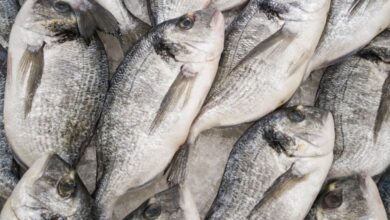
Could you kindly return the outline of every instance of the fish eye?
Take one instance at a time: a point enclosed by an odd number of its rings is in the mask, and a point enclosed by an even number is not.
[[[288,111],[287,117],[293,122],[303,122],[301,121],[305,120],[305,116],[303,112],[299,110],[295,109],[296,110],[293,110],[289,112]]]
[[[74,175],[67,175],[63,177],[62,177],[58,183],[57,186],[57,191],[60,196],[64,198],[70,198],[75,192],[77,187],[75,177],[74,179]]]
[[[61,1],[57,1],[54,5],[54,9],[59,12],[62,13],[66,13],[71,11],[71,8],[69,4],[65,2]]]
[[[153,220],[158,218],[161,214],[161,206],[158,204],[150,204],[150,205],[145,208],[147,209],[145,209],[143,214],[146,219]]]
[[[322,207],[325,209],[333,209],[337,208],[341,206],[343,201],[342,191],[340,190],[336,190],[328,192],[327,192],[323,198],[322,203]]]
[[[180,19],[178,24],[180,28],[184,30],[188,30],[192,28],[194,24],[194,19],[192,17],[186,16]]]

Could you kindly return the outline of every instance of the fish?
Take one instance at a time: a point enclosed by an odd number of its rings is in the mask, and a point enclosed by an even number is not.
[[[9,37],[13,23],[15,22],[15,18],[19,9],[18,1],[14,0],[0,0],[0,44],[3,48],[7,48],[8,46]]]
[[[100,4],[112,14],[119,23],[120,35],[120,41],[124,55],[128,52],[130,48],[132,48],[139,39],[143,36],[151,29],[150,25],[144,22],[132,14],[126,7],[126,1],[122,0],[95,0]],[[108,39],[107,45],[108,44],[115,40],[113,39]],[[108,50],[113,47],[109,46],[105,48]],[[115,47],[113,53],[118,52]]]
[[[0,211],[6,200],[11,194],[16,185],[19,180],[16,164],[14,162],[12,153],[9,145],[8,145],[4,130],[3,114],[4,104],[4,93],[5,87],[6,71],[7,51],[0,44]]]
[[[10,40],[4,107],[4,122],[6,135],[15,157],[22,167],[27,168],[45,153],[55,153],[72,166],[76,166],[85,148],[89,144],[98,120],[101,114],[108,87],[109,74],[106,54],[101,42],[95,37],[96,30],[113,34],[117,32],[118,25],[114,17],[100,5],[91,0],[72,0],[60,1],[53,3],[46,0],[38,1],[26,0],[17,16],[15,24],[12,29]]]
[[[186,186],[178,184],[163,191],[153,196],[139,206],[139,207],[126,217],[122,220],[147,220],[151,219],[160,220],[200,220],[199,214],[195,204],[189,191]]]
[[[377,184],[381,199],[383,203],[384,207],[386,211],[387,217],[390,217],[390,169],[388,169],[380,178]]]
[[[45,154],[35,162],[33,166],[26,172],[16,187],[7,201],[0,215],[0,220],[16,220],[43,219],[92,220],[91,215],[92,199],[87,190],[81,181],[74,169],[57,155],[51,154]]]
[[[336,0],[331,2],[331,8],[329,12],[328,21],[325,27],[323,34],[309,65],[308,69],[308,73],[316,69],[321,69],[333,64],[339,63],[347,56],[355,53],[361,49],[371,41],[376,36],[384,30],[390,25],[390,1],[386,0]],[[364,31],[361,31],[362,26],[364,26]]]
[[[249,1],[247,0],[211,0],[212,4],[214,4],[216,8],[217,8],[222,11],[227,11],[234,8],[238,7],[242,5],[244,5]]]
[[[312,1],[273,1],[251,0],[236,19],[232,23],[227,30],[225,48],[221,58],[218,72],[213,85],[199,114],[193,123],[186,142],[176,156],[167,172],[167,177],[169,184],[180,183],[185,177],[186,158],[188,151],[195,142],[200,133],[211,128],[231,126],[254,121],[266,115],[287,102],[293,95],[300,85],[308,63],[320,38],[321,33],[326,21],[326,17],[330,4],[330,0]]]
[[[320,190],[332,163],[334,140],[334,125],[332,115],[327,111],[318,108],[305,106],[295,106],[276,111],[262,118],[246,131],[235,144],[230,154],[223,176],[218,193],[205,219],[208,220],[217,219],[303,219],[306,215]],[[294,203],[299,198],[299,204]]]
[[[343,219],[347,220],[366,219],[385,220],[387,219],[385,210],[381,201],[378,190],[373,180],[370,176],[358,174],[356,174],[349,177],[345,177],[334,180],[327,184],[324,190],[323,190],[314,204],[309,214],[304,220],[336,220]]]
[[[112,213],[115,203],[120,196],[130,190],[136,189],[152,180],[165,169],[180,146],[186,139],[192,122],[198,113],[212,84],[223,48],[224,36],[224,21],[222,13],[212,8],[187,14],[179,18],[167,21],[155,28],[139,41],[126,56],[112,80],[104,110],[97,131],[97,143],[99,174],[99,182],[94,195],[97,215],[95,219],[111,219]]]
[[[191,1],[185,0],[148,0],[148,7],[152,25],[155,26],[165,21],[179,17],[187,13],[199,10],[204,9],[210,4],[210,0],[195,0]]]
[[[123,0],[126,7],[129,12],[136,17],[145,23],[149,25],[152,25],[151,19],[149,14],[149,10],[148,6],[149,2],[148,0]]]
[[[372,176],[382,173],[390,164],[390,149],[388,145],[390,138],[388,134],[390,131],[389,110],[390,100],[390,78],[389,76],[390,66],[383,54],[388,56],[390,53],[390,38],[381,36],[373,40],[373,46],[369,45],[357,55],[350,57],[340,64],[329,67],[324,72],[317,95],[315,106],[331,111],[335,118],[336,134],[335,153],[335,160],[329,173],[328,179],[350,176],[356,173],[361,173]],[[383,47],[378,46],[382,41]],[[383,34],[388,36],[389,32]]]

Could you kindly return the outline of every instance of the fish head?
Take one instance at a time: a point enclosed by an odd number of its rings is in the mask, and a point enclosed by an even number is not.
[[[54,37],[73,38],[79,36],[87,39],[91,37],[95,34],[96,30],[114,34],[118,32],[118,24],[112,14],[96,2],[93,0],[27,0],[21,10],[17,17],[16,23],[26,29],[35,33],[46,36]]]
[[[329,183],[317,199],[307,219],[316,219],[320,220],[325,219],[329,220],[344,219],[386,219],[386,214],[375,183],[370,176],[362,175],[354,175],[352,176],[336,180]]]
[[[43,157],[36,161],[30,169],[26,172],[21,181],[17,186],[15,190],[16,195],[11,203],[13,212],[21,219],[90,219],[92,202],[90,195],[78,176],[75,170],[70,167],[66,162],[62,160],[59,156],[50,154]]]
[[[274,149],[285,154],[290,157],[313,157],[327,155],[333,152],[335,136],[334,121],[331,113],[327,111],[318,108],[306,106],[297,106],[279,110],[279,111],[274,114],[270,115],[264,133],[264,137]]]
[[[173,220],[188,219],[199,219],[198,216],[197,210],[190,195],[188,190],[183,186],[178,184],[166,190],[159,193],[150,198],[142,204],[134,211],[130,215],[125,218],[125,220],[158,220],[169,219]]]
[[[223,50],[224,38],[224,18],[221,12],[216,9],[209,7],[209,8],[199,11],[193,13],[189,13],[177,19],[171,20],[166,22],[166,27],[164,30],[162,42],[164,46],[175,59],[181,62],[187,62],[196,63],[213,61],[219,58]]]

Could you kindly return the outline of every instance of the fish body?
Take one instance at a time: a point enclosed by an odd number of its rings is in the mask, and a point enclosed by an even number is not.
[[[6,73],[6,67],[7,53],[5,49],[0,46],[0,210],[3,205],[8,197],[10,196],[12,191],[16,185],[18,181],[18,176],[16,172],[16,167],[13,160],[13,156],[9,145],[8,145],[4,130],[3,116],[4,102],[4,96]]]
[[[380,195],[381,198],[388,217],[390,216],[390,174],[389,170],[383,174],[378,183],[377,183]]]
[[[149,0],[149,5],[148,3],[150,13],[151,21],[152,25],[154,26],[168,20],[179,17],[187,13],[192,12],[206,8],[210,4],[210,0],[195,0],[191,1],[185,0]]]
[[[372,176],[379,174],[385,170],[390,163],[390,149],[388,145],[390,138],[388,134],[390,131],[389,111],[390,81],[389,75],[390,67],[385,55],[390,54],[389,45],[389,38],[381,36],[376,38],[372,45],[364,49],[359,55],[349,58],[340,64],[327,68],[321,80],[319,89],[317,95],[316,106],[331,111],[335,118],[336,135],[335,150],[335,160],[329,174],[329,178],[335,178],[349,176],[357,173],[361,173]],[[377,47],[381,42],[383,43],[383,47]],[[383,34],[388,36],[388,32]]]
[[[27,167],[31,166],[33,162],[45,153],[55,153],[74,167],[82,154],[84,147],[89,143],[98,119],[100,116],[108,86],[108,71],[107,58],[102,45],[94,36],[96,29],[112,33],[116,31],[117,23],[112,15],[95,2],[89,1],[77,1],[71,0],[54,4],[44,1],[31,1],[25,2],[18,16],[12,30],[8,58],[8,70],[5,95],[4,119],[6,135],[16,157],[21,165]],[[88,11],[80,11],[80,7],[88,7]],[[100,16],[105,16],[103,21]]]
[[[222,180],[218,194],[205,219],[272,219],[301,219],[305,216],[321,187],[332,162],[333,156],[334,128],[332,115],[326,111],[312,107],[297,106],[279,110],[265,117],[248,129],[235,145],[229,157]]]
[[[140,41],[126,57],[113,79],[98,131],[98,145],[99,167],[103,168],[103,174],[95,194],[97,213],[99,219],[110,219],[116,200],[127,191],[142,186],[151,180],[164,170],[181,144],[185,141],[191,124],[200,109],[215,76],[223,46],[224,32],[224,20],[222,15],[219,11],[210,8],[205,10],[188,14],[180,18],[168,21],[158,26]]]
[[[309,214],[305,219],[308,220],[336,220],[343,219],[347,220],[366,219],[385,220],[387,219],[385,210],[381,201],[378,190],[374,182],[370,176],[360,175],[353,175],[353,176],[341,178],[328,183],[323,191],[319,196]]]
[[[226,11],[245,4],[249,1],[247,0],[213,0],[211,1],[215,6],[215,7],[222,11]]]
[[[301,1],[296,4],[274,2],[266,3],[262,1],[251,0],[239,17],[235,19],[228,30],[224,53],[221,59],[219,71],[216,80],[200,113],[192,126],[188,140],[189,144],[194,141],[200,132],[215,127],[231,126],[255,120],[267,114],[286,102],[293,94],[301,82],[309,58],[313,52],[318,41],[323,27],[325,23],[327,11],[329,7],[329,1],[321,1],[311,2]]]
[[[342,58],[357,51],[366,45],[376,36],[390,25],[390,1],[386,0],[336,0],[331,2],[331,8],[329,12],[328,21],[325,27],[323,34],[313,57],[310,62],[310,66],[308,69],[308,74],[312,70],[326,67],[337,62]],[[364,26],[364,31],[362,31],[362,26]]]
[[[23,177],[17,185],[11,196],[7,201],[0,215],[0,220],[18,220],[41,219],[91,220],[91,214],[92,199],[75,171],[64,161],[56,155],[47,154],[38,159],[31,168],[25,173]]]
[[[146,220],[150,219],[161,220],[200,220],[198,212],[190,192],[185,186],[181,185],[176,185],[166,190],[159,193],[150,198],[142,204],[135,210],[131,214],[124,218],[124,220]]]
[[[1,0],[0,3],[0,45],[4,47],[4,48],[8,47],[8,43],[9,37],[13,23],[15,22],[15,18],[19,9],[19,8],[18,4],[16,0]]]

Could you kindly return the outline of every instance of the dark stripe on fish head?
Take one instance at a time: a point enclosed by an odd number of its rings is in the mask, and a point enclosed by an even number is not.
[[[35,32],[43,34],[43,35],[60,37],[60,41],[70,40],[73,39],[79,35],[86,39],[91,38],[94,33],[98,30],[108,33],[115,34],[119,29],[118,24],[113,15],[93,0],[36,0],[32,5],[32,22],[29,17],[25,18],[27,23],[33,23],[27,27]],[[24,7],[30,7],[31,4],[24,4]]]

